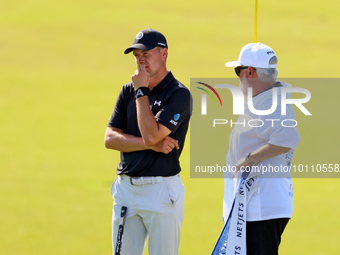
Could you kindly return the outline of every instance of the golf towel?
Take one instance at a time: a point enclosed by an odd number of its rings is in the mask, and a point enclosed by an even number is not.
[[[238,187],[232,207],[230,211],[229,216],[226,222],[215,246],[213,250],[212,255],[246,255],[246,218],[247,204],[249,200],[256,190],[258,185],[256,181],[257,176],[249,177],[247,172],[243,173],[240,181]]]

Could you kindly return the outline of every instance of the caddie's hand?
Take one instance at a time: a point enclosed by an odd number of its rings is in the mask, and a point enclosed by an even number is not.
[[[244,157],[243,157],[237,162],[236,167],[236,173],[242,168],[243,173],[244,172],[244,170],[245,172],[247,167],[251,167],[251,164],[250,164],[246,161]]]
[[[147,87],[149,86],[150,78],[150,74],[146,71],[145,66],[145,64],[139,64],[137,67],[137,69],[134,75],[131,76],[134,88],[136,90],[141,87]]]
[[[176,140],[168,136],[161,141],[152,147],[150,148],[153,150],[157,152],[160,152],[166,154],[170,153],[174,148],[179,149],[179,147],[178,140]]]

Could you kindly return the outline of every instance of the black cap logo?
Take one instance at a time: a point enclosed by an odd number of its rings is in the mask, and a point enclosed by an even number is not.
[[[143,32],[139,32],[136,36],[136,39],[139,40],[143,37],[144,33],[143,35]]]

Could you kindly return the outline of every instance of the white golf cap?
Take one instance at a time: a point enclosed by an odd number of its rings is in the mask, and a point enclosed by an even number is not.
[[[258,42],[259,43],[251,43],[246,45],[242,48],[239,57],[240,58],[236,61],[228,62],[224,65],[227,67],[248,66],[260,68],[276,68],[277,64],[277,58],[275,53],[269,46],[262,44]]]

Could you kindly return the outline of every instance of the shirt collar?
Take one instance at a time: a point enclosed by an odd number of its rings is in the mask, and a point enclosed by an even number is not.
[[[279,82],[281,81],[276,81],[276,83],[271,87],[261,92],[253,97],[253,98],[261,94],[262,93],[263,93],[274,88],[275,87],[282,87],[281,83]]]
[[[166,87],[174,78],[173,74],[172,74],[170,70],[168,73],[160,83],[156,86],[154,87],[156,88],[165,89]]]

